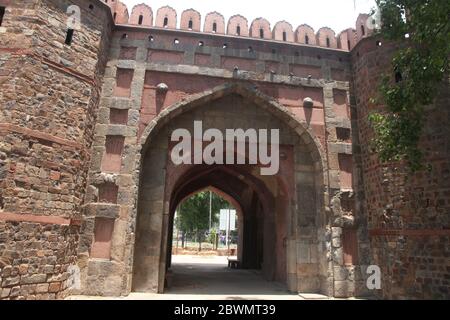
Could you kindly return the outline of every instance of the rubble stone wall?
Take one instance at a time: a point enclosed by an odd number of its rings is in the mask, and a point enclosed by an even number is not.
[[[362,183],[358,191],[363,194],[358,211],[367,224],[372,254],[371,263],[381,267],[382,275],[382,288],[376,292],[380,297],[392,299],[449,299],[450,295],[450,178],[450,111],[449,78],[445,80],[440,89],[440,93],[434,104],[425,108],[425,125],[420,145],[424,153],[424,164],[431,167],[413,174],[409,173],[403,163],[381,164],[375,152],[371,151],[371,144],[374,134],[368,121],[369,113],[376,110],[383,111],[383,106],[370,104],[369,99],[377,95],[377,89],[381,76],[393,72],[390,61],[396,47],[391,43],[383,42],[381,46],[377,39],[369,38],[360,42],[352,53],[354,98],[357,112],[355,131],[359,137],[357,164]]]
[[[80,219],[83,206],[87,172],[90,161],[90,150],[97,113],[101,82],[110,33],[113,22],[108,7],[100,2],[91,8],[86,1],[1,1],[6,8],[0,31],[0,101],[1,105],[0,122],[0,284],[1,298],[22,299],[40,299],[63,298],[77,281],[76,271],[71,268],[77,261],[78,235],[83,225]],[[68,23],[67,8],[79,8],[79,29],[75,26],[71,45],[66,43],[68,31],[73,25]]]

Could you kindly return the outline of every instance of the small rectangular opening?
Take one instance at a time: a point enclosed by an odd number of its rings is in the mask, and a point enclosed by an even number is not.
[[[129,97],[131,93],[131,86],[133,79],[134,74],[134,70],[130,69],[122,69],[118,68],[117,70],[116,77],[117,78],[116,85],[113,95],[117,97]]]
[[[91,257],[99,259],[110,259],[111,253],[111,247],[112,237],[114,229],[114,220],[106,218],[95,218],[94,240],[93,244],[91,248]]]
[[[122,60],[133,60],[136,58],[137,48],[138,47],[127,47],[123,46],[120,48],[119,59]]]
[[[107,136],[105,146],[105,152],[104,156],[102,160],[102,171],[107,172],[113,172],[117,173],[120,172],[122,163],[122,155],[124,147],[124,142],[125,138],[122,136]]]
[[[111,110],[110,108],[110,124],[113,124],[126,125],[128,121],[128,109],[116,109],[112,108]]]
[[[353,169],[353,162],[352,155],[346,154],[338,154],[338,159],[340,171],[340,179],[341,189],[352,189],[353,187],[353,181],[352,177]]]
[[[354,199],[350,194],[349,192],[343,192],[341,195],[341,208],[345,215],[346,214],[352,214],[355,210],[355,204]]]
[[[357,233],[355,229],[344,229],[343,232],[342,236],[343,246],[343,251],[344,263],[347,267],[348,266],[354,265],[358,263],[358,246]]]
[[[336,130],[337,135],[337,139],[340,141],[346,142],[350,142],[351,138],[351,130],[347,128],[343,128],[337,127]]]
[[[5,7],[0,7],[0,26],[2,26],[3,20],[5,13]]]
[[[72,29],[68,29],[67,32],[65,43],[65,44],[70,46],[71,45],[73,40],[74,30]]]
[[[115,184],[110,182],[106,182],[98,187],[99,195],[99,202],[104,203],[116,204],[117,203],[118,191],[119,187]]]

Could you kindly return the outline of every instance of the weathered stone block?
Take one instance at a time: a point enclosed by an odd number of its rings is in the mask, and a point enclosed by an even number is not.
[[[22,276],[20,282],[22,284],[30,284],[46,282],[47,278],[47,275],[45,274],[34,274],[30,275]]]
[[[300,264],[306,264],[310,263],[311,259],[310,252],[310,245],[308,244],[297,243],[297,263]]]
[[[49,284],[48,291],[50,293],[55,293],[60,291],[61,287],[61,282],[53,282]]]
[[[92,203],[86,206],[86,214],[89,216],[107,218],[115,219],[119,216],[120,208],[120,206],[115,204],[99,203]]]
[[[8,287],[13,286],[20,283],[20,277],[18,276],[14,276],[16,277],[11,277],[7,278],[2,281],[2,287]]]
[[[47,283],[40,283],[42,284],[37,284],[36,289],[36,293],[44,293],[48,292],[49,286],[49,284]]]

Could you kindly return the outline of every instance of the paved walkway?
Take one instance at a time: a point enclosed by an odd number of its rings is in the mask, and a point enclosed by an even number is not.
[[[166,290],[166,295],[176,298],[185,299],[185,295],[193,299],[234,299],[238,300],[245,299],[280,299],[284,300],[289,299],[301,299],[298,295],[290,294],[287,290],[284,285],[277,283],[264,280],[258,271],[250,270],[244,270],[228,269],[227,257],[207,257],[185,256],[174,256],[172,266],[173,278],[173,282],[170,288]]]
[[[173,276],[171,287],[167,289],[165,294],[151,294],[133,293],[127,297],[117,298],[121,299],[146,300],[262,300],[289,300],[322,299],[327,297],[318,295],[309,295],[301,296],[289,293],[283,284],[264,280],[258,271],[248,270],[232,270],[228,269],[227,257],[178,256],[173,256],[172,269]],[[78,296],[68,298],[71,299],[106,299],[106,298]]]

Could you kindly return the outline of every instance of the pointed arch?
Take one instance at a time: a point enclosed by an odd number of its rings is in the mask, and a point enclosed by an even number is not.
[[[166,124],[172,119],[177,116],[217,99],[234,93],[252,101],[258,106],[282,120],[294,131],[299,135],[304,144],[308,146],[314,161],[319,161],[320,165],[320,169],[327,168],[325,152],[320,142],[306,122],[300,122],[290,110],[279,103],[273,98],[266,95],[253,87],[244,84],[228,83],[199,94],[196,94],[165,109],[155,118],[151,122],[145,129],[141,138],[141,146],[142,150],[141,154],[145,154],[151,138]]]

